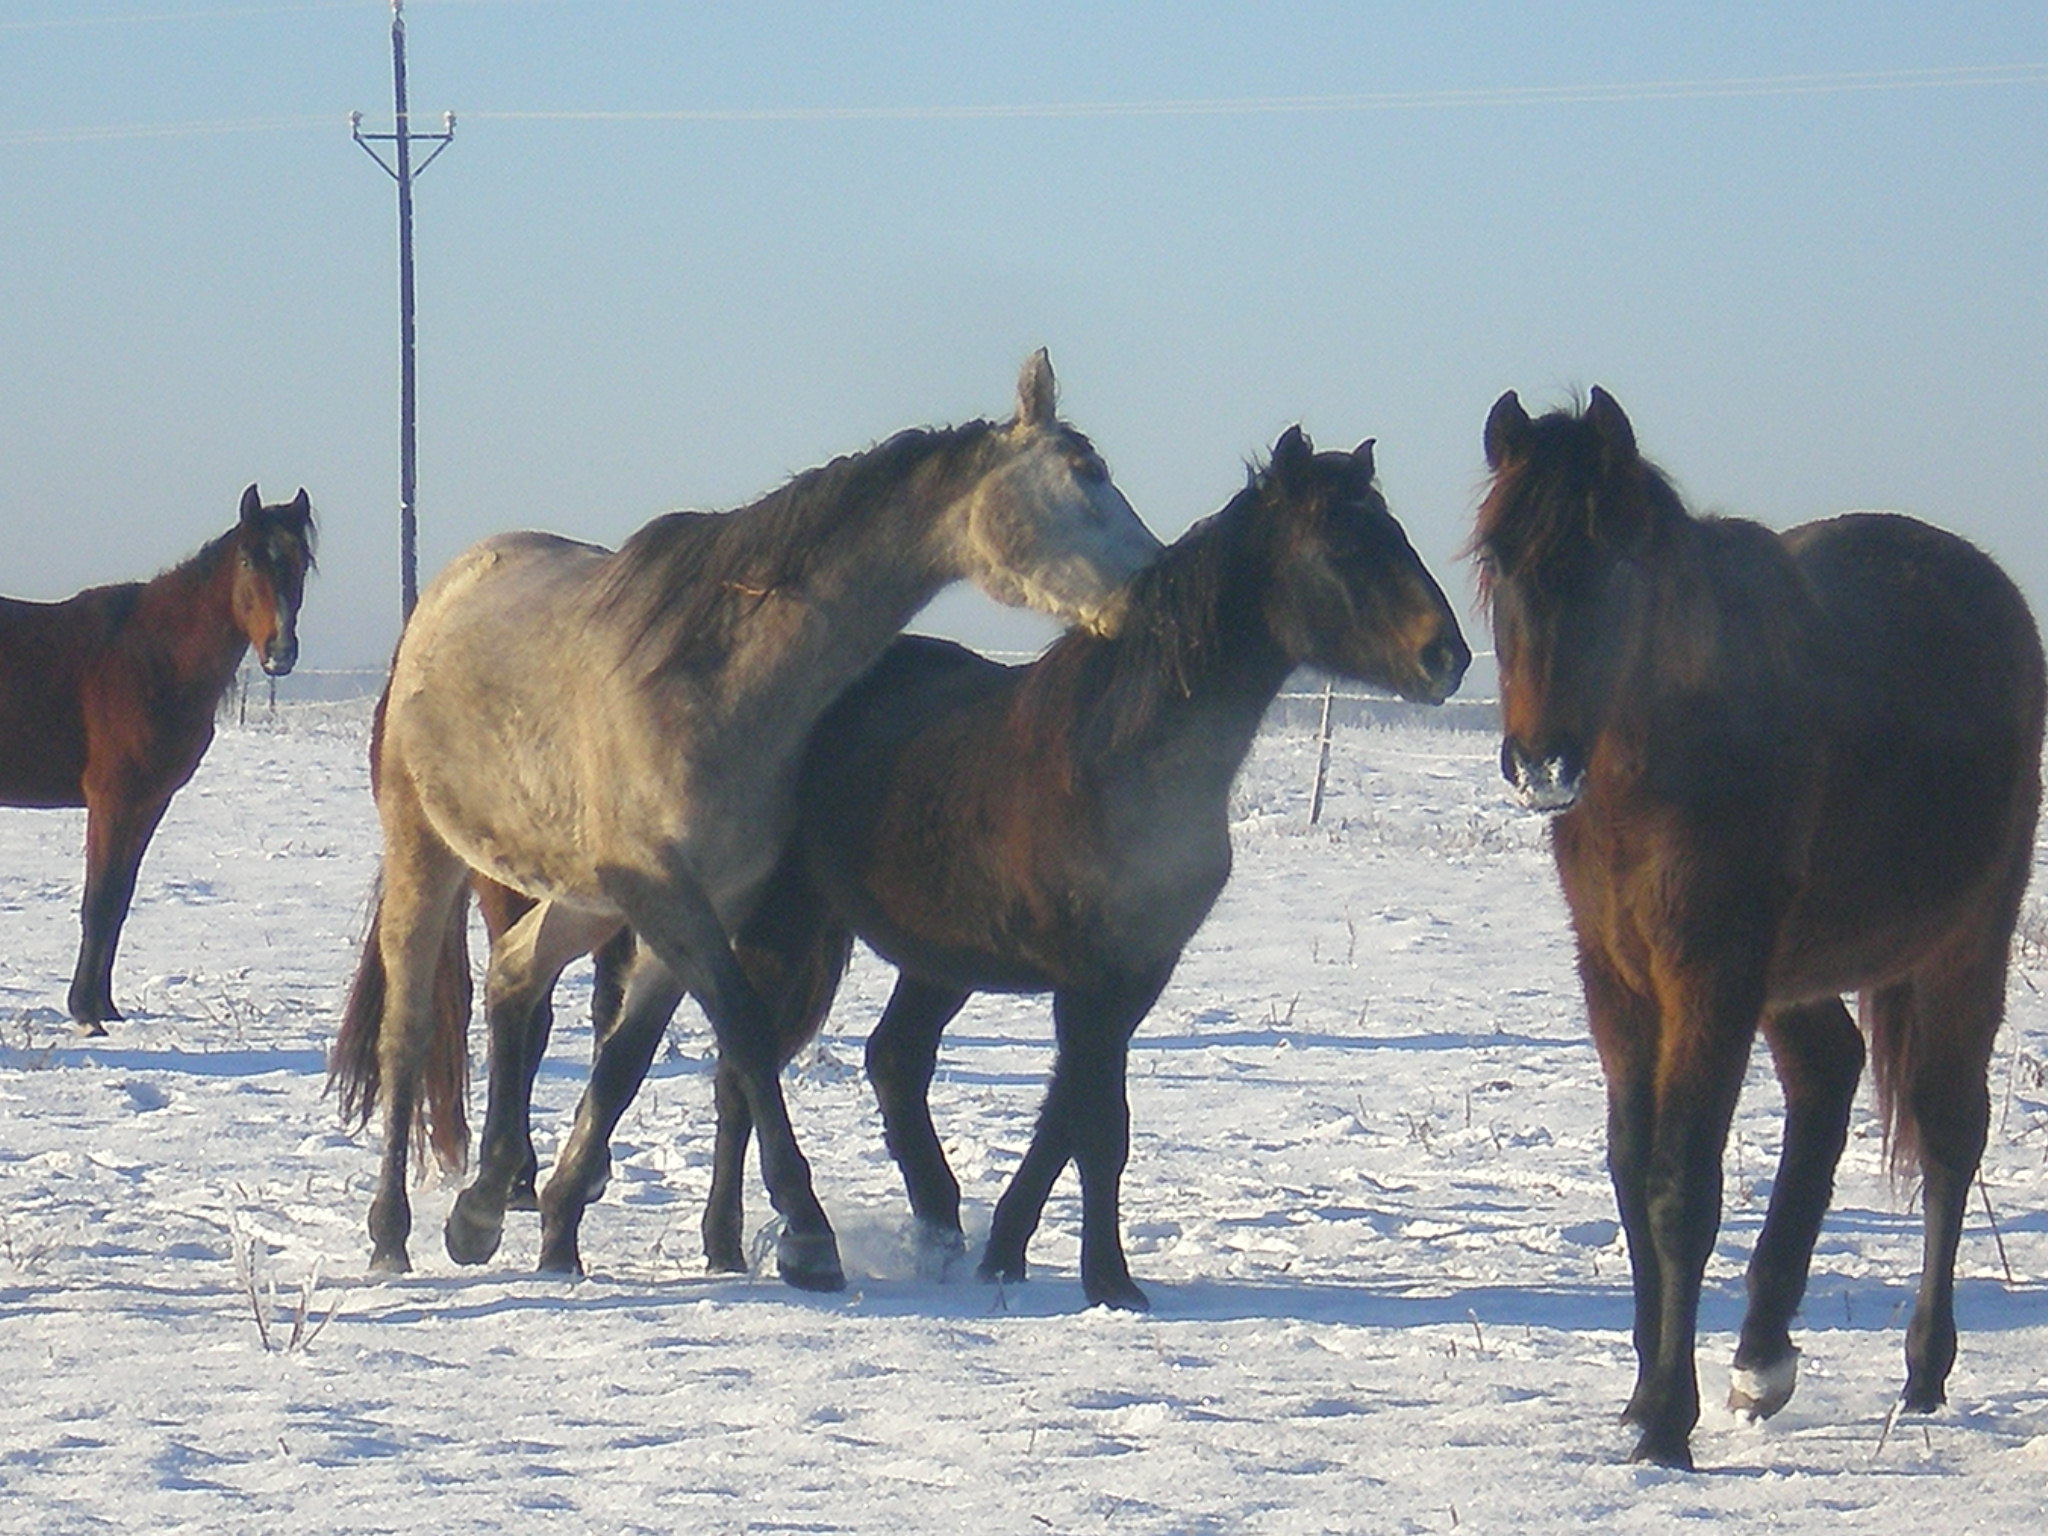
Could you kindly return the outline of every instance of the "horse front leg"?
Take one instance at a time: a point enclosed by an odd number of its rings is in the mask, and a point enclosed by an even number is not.
[[[963,1251],[959,1185],[948,1164],[929,1112],[929,1086],[935,1071],[937,1051],[943,1032],[972,994],[902,972],[865,1050],[865,1068],[882,1113],[886,1146],[902,1172],[917,1226],[919,1253],[945,1263]]]
[[[1120,1185],[1128,1158],[1130,1121],[1126,1085],[1129,1041],[1163,988],[1171,966],[1118,988],[1100,993],[1063,991],[1055,995],[1054,1012],[1060,1055],[1069,1062],[1076,1089],[1071,1137],[1074,1161],[1081,1186],[1083,1214],[1081,1265],[1084,1290],[1091,1303],[1126,1310],[1149,1310],[1149,1300],[1131,1277],[1121,1238]]]
[[[1050,1084],[1030,1148],[998,1204],[981,1268],[983,1278],[1022,1279],[1025,1273],[1025,1245],[1037,1226],[1050,1190],[1068,1160],[1074,1161],[1082,1188],[1083,1221],[1081,1267],[1084,1291],[1091,1303],[1126,1310],[1148,1310],[1150,1301],[1131,1278],[1120,1235],[1120,1183],[1128,1157],[1129,1115],[1125,1084],[1129,1039],[1170,975],[1170,967],[1104,991],[1060,991],[1054,998],[1057,1051]]]
[[[1729,1403],[1734,1412],[1756,1419],[1769,1417],[1784,1406],[1796,1388],[1798,1352],[1788,1330],[1804,1296],[1815,1242],[1832,1197],[1834,1174],[1845,1144],[1853,1100],[1866,1055],[1861,1036],[1839,997],[1775,1011],[1764,1017],[1763,1028],[1787,1102],[1784,1141],[1768,1208],[1747,1272],[1748,1304],[1735,1356]]]
[[[1644,1390],[1660,1348],[1662,1273],[1650,1222],[1648,1185],[1655,1134],[1655,1071],[1659,1027],[1656,1000],[1630,987],[1610,965],[1603,950],[1582,940],[1578,960],[1591,1033],[1601,1060],[1607,1099],[1607,1162],[1630,1259],[1632,1286],[1632,1343],[1637,1362],[1636,1389],[1622,1415],[1623,1423],[1639,1423],[1645,1411]]]
[[[609,1163],[611,1137],[622,1114],[637,1093],[684,989],[674,973],[655,956],[641,956],[629,981],[618,1022],[598,1046],[589,1082],[578,1106],[574,1125],[558,1156],[555,1170],[541,1191],[542,1241],[538,1267],[546,1273],[581,1274],[579,1225]]]
[[[81,943],[67,997],[68,1013],[87,1036],[105,1036],[104,1022],[122,1019],[112,999],[111,975],[121,930],[133,898],[142,856],[169,802],[127,803],[117,794],[99,790],[91,795],[88,806],[86,879],[81,907]]]
[[[711,1020],[722,1060],[730,1062],[744,1090],[761,1155],[762,1171],[774,1207],[786,1224],[777,1245],[779,1271],[786,1282],[804,1289],[838,1290],[845,1282],[834,1235],[812,1188],[810,1168],[796,1142],[780,1087],[781,1050],[771,1014],[739,963],[717,914],[695,881],[679,874],[659,883],[635,871],[612,870],[603,877],[638,935],[659,962],[695,995]],[[642,1042],[626,1040],[637,1007],[631,995],[647,965],[644,958],[635,972],[625,1013],[614,1035],[603,1044],[587,1102],[591,1101],[617,1044],[622,1062],[633,1059]],[[651,1063],[652,1041],[644,1043]],[[629,1100],[637,1078],[624,1093]],[[585,1128],[579,1112],[578,1135]]]
[[[1699,1392],[1694,1358],[1699,1297],[1720,1224],[1725,1144],[1761,1004],[1761,966],[1748,983],[1716,975],[1679,978],[1660,1001],[1660,1031],[1653,1088],[1648,1164],[1641,1181],[1642,1217],[1656,1260],[1654,1296],[1637,1277],[1638,1308],[1648,1301],[1656,1313],[1653,1326],[1638,1325],[1638,1342],[1654,1337],[1654,1349],[1642,1360],[1628,1416],[1642,1431],[1630,1459],[1690,1470],[1693,1464],[1688,1440],[1699,1415]]]

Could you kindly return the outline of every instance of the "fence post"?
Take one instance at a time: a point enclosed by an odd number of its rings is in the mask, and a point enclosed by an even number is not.
[[[1321,703],[1317,763],[1313,786],[1308,825],[1314,828],[1319,822],[1323,806],[1326,776],[1330,757],[1333,690],[1333,679],[1326,678]]]

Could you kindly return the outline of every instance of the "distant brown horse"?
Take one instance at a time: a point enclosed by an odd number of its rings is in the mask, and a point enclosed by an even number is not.
[[[2021,595],[1993,562],[1959,538],[1903,516],[1856,513],[1776,534],[1751,522],[1691,517],[1663,475],[1642,459],[1622,408],[1597,388],[1584,411],[1530,419],[1511,392],[1494,406],[1483,439],[1493,478],[1472,542],[1495,627],[1504,720],[1503,771],[1526,803],[1549,812],[1591,1024],[1608,1083],[1610,1163],[1634,1273],[1637,1382],[1625,1416],[1641,1431],[1634,1458],[1687,1468],[1699,1401],[1693,1355],[1699,1290],[1719,1225],[1724,1145],[1755,1033],[1761,1027],[1785,1092],[1788,1119],[1775,1187],[1751,1261],[1730,1406],[1759,1418],[1792,1396],[1798,1353],[1790,1339],[1866,1052],[1841,994],[1858,993],[1895,1168],[1917,1159],[1924,1181],[1924,1268],[1906,1343],[1908,1411],[1937,1408],[1956,1352],[1952,1274],[1965,1203],[1988,1133],[1987,1065],[2004,1006],[2009,944],[2028,877],[2039,798],[2045,684],[2041,643]]]
[[[253,484],[243,494],[238,524],[184,562],[149,581],[92,588],[54,604],[0,598],[0,804],[24,807],[85,807],[88,812],[82,943],[68,997],[69,1014],[91,1035],[104,1035],[103,1021],[121,1018],[111,998],[111,970],[142,856],[173,794],[189,780],[211,741],[218,703],[251,645],[267,674],[289,674],[297,656],[296,619],[313,553],[313,520],[304,489],[288,505],[264,506]]]

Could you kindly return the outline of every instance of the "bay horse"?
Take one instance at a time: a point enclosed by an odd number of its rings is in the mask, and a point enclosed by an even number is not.
[[[1224,509],[1194,526],[1133,579],[1115,635],[1070,631],[1028,666],[1003,666],[944,640],[906,637],[824,714],[804,756],[792,847],[740,939],[739,952],[784,987],[779,1029],[785,1059],[823,1022],[856,933],[900,972],[864,1061],[882,1109],[887,1145],[903,1172],[923,1246],[943,1253],[961,1250],[960,1192],[931,1121],[927,1097],[941,1034],[974,992],[1052,993],[1056,1058],[1030,1146],[996,1209],[979,1270],[983,1279],[1022,1280],[1028,1242],[1057,1177],[1073,1161],[1082,1192],[1081,1281],[1090,1304],[1145,1309],[1121,1245],[1119,1207],[1130,1125],[1124,1081],[1129,1044],[1230,875],[1229,791],[1270,703],[1296,667],[1312,666],[1434,705],[1455,691],[1471,658],[1453,612],[1374,486],[1373,445],[1319,454],[1297,426]],[[739,1269],[748,1101],[723,1058],[716,1077],[719,1139],[704,1239],[712,1268]]]
[[[281,677],[293,670],[298,648],[296,625],[306,573],[313,565],[314,520],[304,488],[286,505],[264,505],[253,483],[242,495],[237,523],[183,562],[147,581],[93,587],[56,603],[0,598],[0,804],[22,807],[83,807],[87,810],[86,875],[81,911],[82,941],[67,998],[68,1014],[87,1035],[103,1036],[106,1022],[121,1019],[110,986],[115,953],[145,850],[173,795],[190,779],[211,742],[218,705],[250,647],[266,673]]]
[[[1503,717],[1502,771],[1524,803],[1548,813],[1591,1026],[1607,1082],[1609,1161],[1633,1267],[1636,1383],[1624,1417],[1640,1431],[1632,1458],[1688,1469],[1700,1398],[1693,1356],[1699,1293],[1719,1226],[1725,1141],[1755,1034],[1761,1028],[1786,1097],[1786,1130],[1774,1188],[1750,1264],[1730,1405],[1748,1417],[1772,1415],[1794,1392],[1798,1351],[1790,1339],[1867,1052],[1841,996],[1857,993],[1895,1174],[1917,1160],[1923,1181],[1924,1261],[1906,1345],[1905,1409],[1935,1410],[1957,1351],[1952,1278],[1965,1203],[1988,1133],[1987,1066],[2004,1006],[2009,944],[2029,874],[2039,798],[2044,695],[2042,644],[2022,596],[1990,559],[1958,537],[1904,516],[1859,512],[1774,533],[1750,521],[1691,516],[1666,478],[1642,457],[1621,406],[1597,387],[1583,410],[1530,418],[1511,391],[1493,406],[1483,437],[1492,477],[1472,542],[1497,644]]]
[[[835,1240],[786,1117],[769,1017],[729,946],[786,841],[799,751],[817,716],[941,587],[967,576],[995,597],[1080,623],[1114,623],[1118,588],[1158,549],[1084,436],[1056,418],[1054,377],[1043,350],[1024,364],[1012,421],[905,431],[869,451],[832,461],[735,513],[670,513],[639,530],[616,552],[536,532],[495,536],[461,555],[421,598],[392,663],[374,749],[384,859],[375,913],[331,1065],[345,1114],[383,1114],[383,1161],[369,1219],[374,1270],[408,1269],[407,1145],[422,1110],[449,1127],[461,1079],[421,1082],[430,1045],[467,1030],[465,911],[473,873],[538,902],[494,944],[486,985],[494,1077],[506,1057],[498,1036],[523,1031],[565,963],[626,925],[637,940],[618,1023],[601,1044],[558,1170],[542,1194],[542,1270],[580,1271],[579,1224],[615,1124],[642,1080],[669,1017],[686,991],[702,1005],[759,1126],[764,1179],[787,1224],[777,1257],[785,1280],[819,1290],[844,1285]]]

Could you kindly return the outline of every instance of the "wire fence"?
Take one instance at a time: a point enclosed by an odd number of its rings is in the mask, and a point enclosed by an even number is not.
[[[1490,731],[1498,727],[1498,705],[1492,694],[1490,670],[1469,680],[1468,691],[1439,706],[1415,704],[1339,681],[1329,691],[1329,725],[1334,726],[1417,724],[1456,729]],[[275,711],[279,704],[339,703],[376,698],[387,674],[383,668],[299,668],[285,678],[269,678],[252,664],[246,664],[223,701],[223,715],[238,722]],[[1325,681],[1322,675],[1304,671],[1293,676],[1267,711],[1267,727],[1317,729],[1323,721]],[[996,659],[1012,662],[1032,659],[1028,653],[996,653]],[[1482,654],[1475,661],[1491,660]]]

